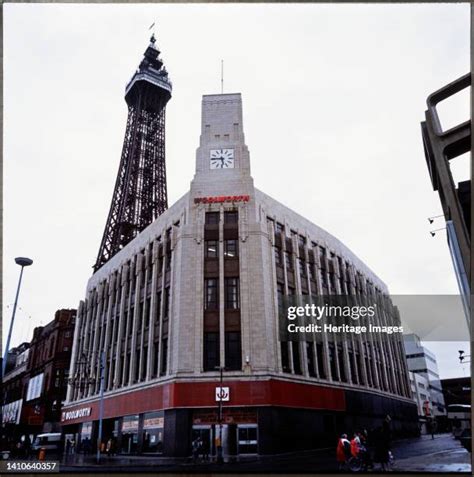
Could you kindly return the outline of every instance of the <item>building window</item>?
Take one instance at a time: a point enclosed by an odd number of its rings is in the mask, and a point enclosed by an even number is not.
[[[207,240],[205,243],[205,254],[206,258],[218,258],[219,249],[218,246],[218,241],[216,240]]]
[[[277,300],[279,309],[284,307],[283,306],[284,289],[284,285],[280,283],[278,283],[277,286]],[[284,310],[280,310],[281,312]]]
[[[150,308],[151,302],[150,297],[148,297],[145,302],[144,321],[145,319],[145,328],[148,328],[150,319],[149,318],[150,312]]]
[[[347,381],[345,369],[344,364],[344,354],[342,345],[338,344],[337,347],[339,369],[339,371],[340,380],[345,382]]]
[[[316,377],[315,357],[313,343],[311,342],[306,342],[306,350],[307,358],[308,372],[311,377]]]
[[[279,232],[284,232],[284,225],[278,222],[276,222],[276,231]]]
[[[168,344],[168,340],[169,339],[165,338],[162,341],[162,347],[161,366],[161,375],[166,374],[167,370],[167,364]]]
[[[320,279],[322,286],[322,287],[327,288],[328,286],[328,282],[327,277],[326,270],[322,268],[320,271]]]
[[[288,342],[283,342],[283,341],[280,343],[281,347],[281,353],[282,371],[288,373],[290,372],[289,358],[288,347]]]
[[[241,360],[241,337],[240,332],[225,332],[225,366],[227,370],[241,370],[242,365]]]
[[[293,270],[293,266],[291,257],[291,253],[287,251],[285,253],[285,258],[286,266],[287,270]]]
[[[282,266],[281,254],[281,250],[279,248],[275,247],[274,250],[275,262],[276,266]]]
[[[334,344],[328,344],[329,358],[331,375],[333,380],[338,380],[337,370],[336,366],[336,362],[335,349]]]
[[[306,265],[305,261],[300,258],[298,258],[298,262],[299,272],[301,277],[305,277],[307,276],[306,269]]]
[[[219,212],[207,212],[205,218],[205,224],[208,225],[215,225],[219,224]]]
[[[225,309],[239,309],[240,305],[239,304],[239,278],[225,278]]]
[[[203,365],[204,371],[212,371],[216,369],[219,365],[219,334],[216,332],[205,332],[204,334],[203,353],[204,351],[203,361]]]
[[[326,375],[324,365],[324,353],[323,344],[321,343],[317,343],[316,346],[317,357],[318,373],[320,378],[325,379],[326,379]]]
[[[143,317],[143,302],[140,302],[138,306],[137,323],[137,332],[140,332],[142,327]]]
[[[168,286],[166,289],[165,287],[164,302],[164,317],[165,319],[168,318],[169,314],[170,304],[170,290]]]
[[[218,308],[218,278],[214,278],[210,279],[205,279],[205,309],[209,310]]]
[[[152,374],[155,378],[158,374],[159,351],[159,345],[157,341],[156,340],[153,344],[152,358],[153,364],[153,372]]]
[[[234,239],[224,240],[224,256],[228,258],[236,258],[238,255],[238,241]]]
[[[298,237],[298,242],[300,246],[305,246],[306,244],[306,238],[304,236],[300,235]]]
[[[237,224],[238,222],[238,212],[236,211],[228,211],[224,212],[224,223],[227,224]]]
[[[300,359],[300,353],[299,342],[293,342],[292,345],[293,365],[295,375],[296,374],[302,374],[302,371]]]

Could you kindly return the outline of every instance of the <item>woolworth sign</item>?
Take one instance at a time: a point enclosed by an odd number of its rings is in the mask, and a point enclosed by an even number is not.
[[[79,418],[86,417],[90,416],[91,412],[91,407],[86,407],[88,408],[82,408],[70,411],[64,411],[62,414],[62,421],[66,421]]]

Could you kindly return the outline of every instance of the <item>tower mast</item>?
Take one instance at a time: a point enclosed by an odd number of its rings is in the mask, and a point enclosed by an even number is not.
[[[165,152],[165,107],[171,97],[172,85],[162,61],[159,56],[160,52],[156,45],[155,37],[153,34],[138,69],[126,87],[125,97],[128,107],[128,116],[120,163],[109,213],[94,269],[95,272],[168,208],[167,195]]]

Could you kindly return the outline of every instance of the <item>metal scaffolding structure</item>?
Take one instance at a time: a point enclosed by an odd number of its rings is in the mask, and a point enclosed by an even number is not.
[[[94,269],[95,272],[168,208],[167,195],[165,154],[165,107],[171,96],[172,86],[165,68],[159,56],[160,52],[155,45],[156,40],[153,35],[138,69],[126,87],[125,97],[128,107],[128,118],[120,163],[111,204],[103,236]]]

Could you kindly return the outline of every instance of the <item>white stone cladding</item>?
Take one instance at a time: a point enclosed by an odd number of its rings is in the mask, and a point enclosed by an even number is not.
[[[216,377],[217,371],[203,372],[204,291],[204,244],[205,214],[212,211],[220,213],[219,244],[223,241],[222,215],[225,211],[238,210],[238,230],[242,369],[225,373],[237,379],[260,379],[272,376],[303,382],[319,382],[344,387],[351,387],[408,398],[410,394],[405,358],[399,341],[372,343],[368,350],[368,361],[358,367],[349,362],[349,347],[364,354],[362,343],[342,344],[342,355],[335,357],[337,364],[343,358],[343,368],[353,372],[344,383],[338,366],[336,375],[329,376],[328,342],[324,342],[323,368],[327,376],[310,375],[307,354],[313,345],[290,343],[289,370],[283,370],[277,318],[277,279],[274,253],[275,235],[269,219],[284,225],[286,234],[294,243],[291,259],[295,265],[300,257],[307,267],[314,267],[313,273],[328,273],[328,265],[320,263],[318,257],[313,265],[299,255],[298,236],[306,238],[305,255],[309,253],[313,243],[340,258],[350,278],[350,286],[364,292],[368,286],[374,293],[388,294],[385,284],[341,242],[324,230],[254,187],[250,171],[249,152],[244,139],[242,120],[242,104],[240,94],[203,96],[202,128],[199,146],[196,153],[196,172],[188,192],[93,275],[88,282],[85,300],[80,303],[75,335],[71,374],[77,373],[76,363],[81,356],[86,356],[93,372],[102,350],[106,352],[106,396],[172,380],[204,380]],[[235,162],[233,169],[210,170],[209,151],[213,148],[234,148]],[[88,400],[98,395],[98,381],[83,392],[69,388],[67,401]],[[221,362],[225,361],[223,280],[220,280],[220,332],[219,351]],[[196,198],[249,195],[249,201],[210,203],[195,203]],[[295,273],[296,290],[301,292],[309,278]],[[299,346],[301,374],[296,372],[298,367],[293,354],[293,346]],[[284,266],[284,286],[288,293],[288,269]],[[387,323],[396,322],[397,316],[388,316]],[[323,289],[319,286],[310,292],[321,294]],[[222,278],[222,244],[219,260]],[[335,260],[335,277],[341,273]],[[332,293],[342,293],[338,283]],[[164,299],[169,292],[169,307]],[[297,235],[291,238],[291,230]]]

